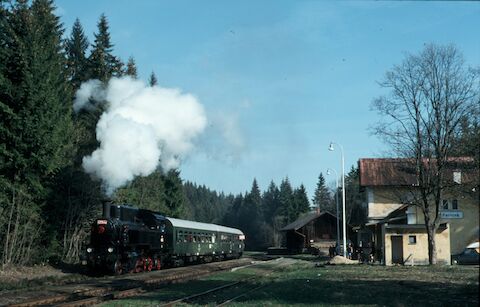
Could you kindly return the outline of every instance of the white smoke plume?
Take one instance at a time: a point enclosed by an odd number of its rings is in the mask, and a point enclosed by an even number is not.
[[[83,158],[83,166],[86,172],[102,180],[106,188],[106,192],[110,195],[118,188],[130,181],[136,176],[145,176],[155,171],[160,164],[163,169],[167,170],[178,167],[181,159],[193,148],[193,141],[206,128],[207,120],[203,107],[193,95],[183,93],[176,89],[163,88],[156,86],[151,87],[140,81],[126,77],[121,78],[112,78],[104,88],[99,80],[91,80],[83,84],[77,92],[74,104],[75,110],[91,107],[90,98],[104,100],[107,106],[106,111],[101,115],[96,128],[96,136],[101,146],[90,155]]]
[[[104,100],[104,91],[102,91],[102,85],[101,81],[97,80],[89,80],[89,81],[82,83],[79,89],[76,93],[76,96],[73,107],[74,111],[77,112],[84,108],[91,111],[94,107],[94,103]]]

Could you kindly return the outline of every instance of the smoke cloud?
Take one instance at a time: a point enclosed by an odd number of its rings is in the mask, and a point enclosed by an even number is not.
[[[166,171],[179,166],[180,159],[193,149],[193,140],[203,132],[207,124],[207,119],[203,107],[193,95],[184,93],[177,89],[162,88],[157,86],[151,87],[140,81],[126,77],[122,78],[112,78],[104,88],[99,80],[91,80],[83,84],[77,92],[73,108],[77,111],[83,108],[88,109],[92,107],[92,100],[103,100],[106,105],[106,111],[101,115],[96,128],[96,136],[101,146],[90,155],[83,158],[83,166],[86,172],[102,180],[109,195],[117,189],[138,176],[146,176],[157,169],[159,165]]]

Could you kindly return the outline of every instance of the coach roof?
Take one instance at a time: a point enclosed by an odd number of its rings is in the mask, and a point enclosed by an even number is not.
[[[219,232],[243,235],[243,232],[237,229],[223,226],[214,224],[203,223],[199,222],[185,220],[167,217],[167,221],[168,219],[174,227],[178,227],[199,230],[214,231]]]

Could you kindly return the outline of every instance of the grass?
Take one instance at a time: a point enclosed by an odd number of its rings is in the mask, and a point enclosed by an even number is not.
[[[73,272],[70,270],[61,269],[50,266],[37,265],[39,266],[25,267],[10,267],[0,270],[0,291],[29,289],[54,285],[62,285],[62,284],[79,282],[91,278],[79,272]]]
[[[182,304],[183,306],[198,305],[209,305],[213,306],[217,303],[253,288],[264,286],[234,301],[230,306],[290,306],[294,305],[315,306],[348,305],[375,306],[479,306],[478,293],[478,267],[442,266],[389,267],[364,265],[341,265],[317,267],[311,259],[290,259],[290,263],[282,266],[275,262],[265,263],[232,272],[223,272],[201,279],[182,284],[174,284],[139,297],[123,300],[108,302],[103,306],[155,306],[182,297],[201,292],[234,281],[255,278],[248,283],[213,294],[201,300]]]

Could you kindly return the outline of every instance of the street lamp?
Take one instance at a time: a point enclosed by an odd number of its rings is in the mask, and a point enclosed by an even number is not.
[[[338,250],[340,247],[340,243],[339,238],[340,234],[339,217],[339,203],[338,199],[339,181],[338,172],[334,169],[328,168],[327,171],[327,175],[330,175],[332,170],[335,174],[336,188],[335,196],[336,206],[336,214],[337,222],[336,220],[337,232],[337,238],[336,236],[337,241],[337,245],[336,252],[338,252]]]
[[[346,240],[346,216],[345,189],[345,180],[344,159],[344,152],[343,148],[340,144],[332,142],[330,142],[329,149],[329,151],[334,151],[334,145],[336,145],[340,148],[341,152],[342,174],[342,214],[343,222],[342,220],[343,228],[343,251],[344,257],[347,257]]]

